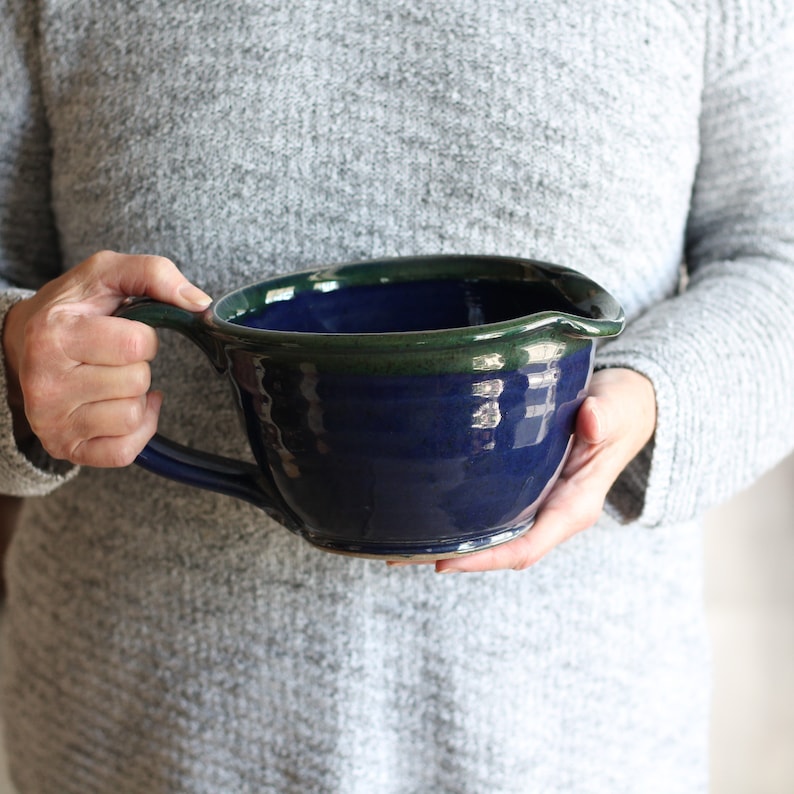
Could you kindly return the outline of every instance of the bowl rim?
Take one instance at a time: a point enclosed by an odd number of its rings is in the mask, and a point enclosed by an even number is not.
[[[486,343],[509,342],[513,339],[543,330],[573,338],[597,339],[618,335],[626,324],[622,305],[606,290],[580,271],[539,260],[489,255],[443,254],[360,260],[291,272],[252,282],[226,293],[206,310],[203,317],[216,333],[239,345],[268,346],[290,350],[307,350],[345,353],[370,351],[374,353],[439,350]],[[472,279],[501,279],[517,281],[541,281],[555,287],[580,313],[557,311],[536,312],[488,324],[427,330],[374,333],[325,333],[254,328],[241,324],[238,319],[266,304],[288,299],[297,292],[308,290],[328,291],[354,285],[459,277]]]

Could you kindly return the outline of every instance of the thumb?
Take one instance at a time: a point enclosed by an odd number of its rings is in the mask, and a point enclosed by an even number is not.
[[[82,298],[101,303],[108,313],[114,310],[120,301],[128,297],[147,297],[191,311],[199,311],[207,308],[212,299],[188,280],[171,260],[159,256],[122,254],[104,250],[92,256],[72,271],[72,275],[77,281]]]
[[[576,437],[589,445],[596,445],[604,442],[609,437],[610,423],[610,412],[611,404],[609,399],[591,395],[586,397],[579,409],[576,421]]]
[[[599,445],[607,443],[627,444],[635,454],[652,437],[656,423],[656,404],[654,387],[643,375],[631,370],[616,368],[597,371],[593,376],[588,396],[580,407],[576,422],[577,438],[590,445]]]

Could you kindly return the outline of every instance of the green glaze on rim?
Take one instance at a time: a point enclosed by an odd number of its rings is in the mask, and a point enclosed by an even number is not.
[[[466,255],[441,255],[393,258],[320,268],[271,278],[232,291],[210,307],[201,318],[212,336],[230,350],[257,351],[263,358],[293,365],[310,362],[321,368],[339,372],[383,374],[434,374],[460,372],[512,370],[542,359],[543,352],[558,348],[556,359],[591,345],[594,339],[619,335],[625,324],[624,312],[616,299],[590,279],[574,270],[539,261],[505,257]],[[489,280],[544,283],[554,288],[571,305],[571,311],[540,312],[490,324],[437,330],[378,333],[312,333],[251,328],[241,324],[241,319],[266,305],[306,290],[328,291],[353,286],[432,279]]]

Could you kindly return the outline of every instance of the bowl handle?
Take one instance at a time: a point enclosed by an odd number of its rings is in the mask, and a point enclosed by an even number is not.
[[[177,443],[157,432],[137,457],[136,464],[149,471],[181,483],[217,492],[250,502],[261,509],[290,530],[300,532],[301,524],[286,504],[267,474],[254,464],[194,449]],[[202,350],[219,373],[224,373],[227,368],[223,349],[206,322],[207,312],[192,313],[179,308],[147,298],[135,298],[127,301],[115,312],[115,316],[142,322],[155,328],[165,328],[176,331],[189,339]]]

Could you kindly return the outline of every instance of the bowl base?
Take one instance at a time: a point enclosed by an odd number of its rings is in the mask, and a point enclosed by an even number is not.
[[[485,550],[513,540],[525,534],[534,523],[534,517],[529,522],[517,527],[497,530],[487,535],[463,541],[458,540],[406,543],[361,543],[333,541],[307,532],[303,534],[304,538],[316,548],[333,553],[348,556],[389,561],[432,561],[462,556]]]

